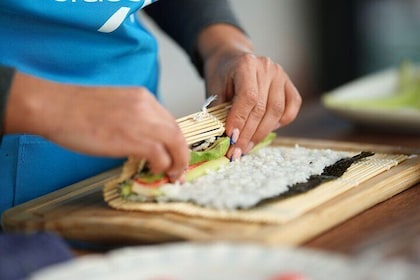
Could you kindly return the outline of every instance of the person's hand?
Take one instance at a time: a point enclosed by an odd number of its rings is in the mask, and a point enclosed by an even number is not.
[[[199,42],[204,58],[204,72],[206,80],[207,94],[218,94],[218,103],[231,100],[233,104],[226,123],[226,134],[230,136],[234,143],[227,154],[233,159],[237,159],[244,153],[248,152],[259,142],[272,131],[288,124],[296,118],[301,104],[301,97],[290,79],[283,69],[269,58],[256,56],[252,52],[252,48],[247,38],[235,28],[227,25],[216,25],[206,29],[202,34]],[[211,42],[219,42],[218,44],[214,43],[213,48]]]
[[[5,133],[28,133],[40,135],[62,146],[72,150],[92,155],[115,157],[125,157],[132,156],[145,159],[149,162],[152,173],[166,172],[174,181],[181,176],[188,164],[189,151],[186,142],[174,118],[161,106],[150,92],[146,88],[124,87],[88,87],[59,84],[20,73],[15,73],[6,110],[5,127]]]

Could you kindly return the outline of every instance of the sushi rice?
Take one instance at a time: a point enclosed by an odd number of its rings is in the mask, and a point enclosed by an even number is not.
[[[185,184],[167,184],[161,188],[162,194],[159,198],[159,201],[191,202],[206,207],[223,210],[244,209],[252,207],[262,200],[280,195],[288,190],[290,186],[299,183],[306,182],[311,175],[320,175],[325,167],[333,164],[343,158],[350,156],[348,152],[341,152],[328,149],[310,149],[297,146],[293,147],[279,147],[272,146],[261,149],[253,154],[245,156],[238,160],[226,165],[215,171],[210,171],[205,175]]]

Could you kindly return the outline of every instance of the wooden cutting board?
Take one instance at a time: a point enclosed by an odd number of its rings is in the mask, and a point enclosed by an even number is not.
[[[55,232],[67,239],[109,246],[129,244],[140,244],[186,240],[207,241],[213,240],[224,241],[242,241],[281,245],[298,245],[312,238],[338,224],[420,182],[420,149],[410,149],[401,147],[370,145],[354,143],[283,137],[275,141],[275,145],[292,146],[296,144],[310,148],[327,148],[345,151],[371,151],[379,153],[413,155],[396,166],[325,202],[284,224],[255,223],[193,217],[175,213],[153,213],[121,211],[110,208],[103,200],[102,191],[105,182],[114,178],[121,172],[119,168],[106,172],[8,210],[3,214],[2,221],[4,230],[26,232],[46,230]]]

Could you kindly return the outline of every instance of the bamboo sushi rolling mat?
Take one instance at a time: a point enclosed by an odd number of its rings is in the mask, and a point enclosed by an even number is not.
[[[359,162],[351,166],[343,176],[335,180],[327,182],[311,191],[285,199],[280,199],[270,202],[263,203],[262,205],[250,209],[238,210],[219,210],[198,206],[191,203],[181,202],[160,203],[146,202],[141,203],[132,201],[128,201],[120,197],[119,192],[117,187],[106,191],[105,194],[106,199],[111,206],[119,210],[155,212],[173,212],[183,214],[187,216],[195,216],[212,219],[233,220],[247,222],[281,224],[292,220],[313,208],[359,185],[363,182],[381,173],[390,169],[407,159],[407,155],[400,155],[376,154],[370,158]]]
[[[251,210],[221,211],[206,209],[189,204],[176,203],[162,206],[156,204],[152,207],[147,204],[142,205],[142,211],[122,211],[111,208],[104,200],[102,193],[104,184],[120,175],[121,169],[112,170],[13,208],[4,213],[2,223],[5,231],[19,231],[48,230],[56,232],[65,238],[101,244],[137,244],[185,240],[206,241],[218,240],[245,241],[281,245],[298,245],[312,238],[338,224],[420,182],[420,151],[388,146],[369,145],[354,143],[283,137],[275,140],[272,145],[287,146],[298,145],[309,148],[325,148],[349,152],[374,151],[376,155],[353,166],[340,179],[323,184],[313,190],[297,196],[267,203]],[[124,208],[124,204],[116,198],[116,203],[121,203],[120,207]]]

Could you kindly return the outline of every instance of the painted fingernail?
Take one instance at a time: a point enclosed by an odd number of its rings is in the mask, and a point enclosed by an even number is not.
[[[235,130],[234,128],[230,137],[230,144],[232,145],[236,144],[237,140],[238,142],[239,134],[239,129],[235,128]]]
[[[230,160],[233,161],[240,159],[242,154],[242,150],[239,148],[235,148],[233,151],[232,156],[231,154]]]
[[[226,152],[226,157],[228,157],[231,163],[233,160],[233,152],[234,148],[232,146],[230,147],[229,148],[227,154]]]

